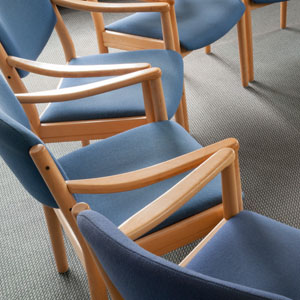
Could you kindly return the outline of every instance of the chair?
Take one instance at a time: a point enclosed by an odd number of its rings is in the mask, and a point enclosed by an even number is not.
[[[271,4],[280,2],[280,26],[281,30],[286,28],[287,11],[287,1],[273,0],[243,0],[246,8],[245,12],[246,26],[245,25],[246,31],[247,54],[248,74],[248,78],[250,82],[254,80],[253,52],[252,31],[251,12],[252,10],[269,5]]]
[[[147,300],[182,300],[206,299],[213,300],[231,300],[270,299],[277,300],[300,299],[299,276],[300,257],[299,253],[300,237],[300,231],[296,229],[249,211],[240,211],[237,195],[235,170],[234,165],[234,151],[230,149],[221,149],[198,167],[198,175],[194,170],[193,185],[203,186],[218,173],[222,171],[223,200],[224,218],[211,232],[178,266],[141,248],[127,237],[102,215],[77,204],[73,209],[81,232],[89,244],[96,259],[98,268],[103,272],[106,282],[113,300],[129,299],[134,300],[142,299]],[[135,225],[136,231],[140,226],[138,218]],[[174,199],[169,206],[175,205],[177,201]],[[192,186],[190,181],[186,178],[186,184]]]
[[[198,143],[176,122],[168,121],[160,77],[162,72],[157,68],[150,68],[98,82],[96,92],[100,94],[140,83],[147,84],[151,89],[152,97],[145,97],[146,115],[154,122],[130,130],[79,149],[60,158],[56,159],[43,143],[41,139],[31,131],[29,122],[21,105],[0,75],[0,154],[28,192],[43,205],[57,266],[59,272],[66,272],[68,268],[60,224],[62,225],[87,272],[92,299],[104,299],[106,293],[94,261],[85,243],[71,214],[72,207],[78,202],[86,202],[94,210],[106,216],[129,236],[147,250],[160,255],[206,235],[222,218],[221,189],[220,177],[216,178],[198,194],[198,185],[193,188],[194,197],[182,207],[174,206],[167,213],[169,217],[164,221],[166,213],[161,202],[167,204],[177,198],[183,201],[192,195],[180,181],[199,164],[221,148],[230,146],[237,154],[239,145],[235,139],[229,139],[204,147]],[[145,214],[143,227],[136,231],[134,227],[135,214],[145,207],[151,207],[156,216],[150,219]],[[22,95],[24,99],[33,98],[37,100],[55,95],[55,91],[51,91],[47,94],[38,92]],[[89,88],[89,84],[80,86],[82,90]],[[234,168],[239,169],[237,159]],[[60,90],[65,94],[65,89]]]
[[[20,1],[0,1],[0,67],[5,77],[15,93],[28,93],[21,79],[31,72],[46,76],[63,77],[56,93],[57,97],[55,101],[50,98],[42,103],[52,102],[39,117],[34,101],[22,101],[23,106],[30,121],[32,128],[44,142],[56,142],[105,138],[148,122],[145,115],[142,90],[140,86],[132,86],[106,94],[88,97],[91,93],[87,90],[84,94],[78,87],[77,93],[58,96],[61,88],[74,87],[84,84],[93,83],[115,76],[147,68],[151,65],[160,68],[163,73],[162,77],[169,119],[178,111],[180,116],[182,106],[180,102],[183,88],[183,65],[181,57],[174,51],[168,50],[132,51],[131,52],[77,57],[75,51],[73,43],[57,7],[48,0],[32,0],[28,2]],[[37,62],[36,59],[42,51],[55,26],[65,53],[67,65],[60,65]],[[106,4],[99,4],[99,10],[110,10]],[[166,10],[166,5],[159,4],[157,10]],[[182,117],[179,121],[183,125],[187,124],[187,120]],[[148,90],[150,88],[144,85],[143,89]],[[114,66],[110,64],[123,64],[118,66]],[[168,30],[164,31],[168,37]],[[141,8],[148,10],[147,6]],[[148,97],[152,96],[148,92]],[[66,99],[75,101],[65,101]]]
[[[171,16],[169,25],[173,31],[176,50],[184,56],[194,50],[206,47],[206,53],[210,53],[210,45],[226,34],[233,26],[237,24],[238,34],[242,83],[245,88],[248,84],[247,71],[246,44],[244,30],[244,21],[242,18],[245,8],[244,4],[239,0],[166,0],[165,2],[169,3]],[[94,20],[97,32],[99,48],[101,52],[108,52],[108,47],[127,50],[146,49],[152,48],[156,49],[160,49],[164,48],[164,35],[162,32],[159,13],[145,13],[139,12],[105,26],[102,15],[94,15]],[[162,1],[156,0],[150,2],[150,0],[144,0],[154,7]],[[133,4],[127,4],[128,7]]]

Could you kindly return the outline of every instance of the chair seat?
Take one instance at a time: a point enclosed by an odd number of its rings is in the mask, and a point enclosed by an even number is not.
[[[61,158],[59,161],[66,175],[70,179],[77,179],[108,176],[131,171],[153,165],[173,158],[186,153],[193,151],[202,147],[179,125],[172,121],[165,121],[150,124],[136,128],[105,140],[87,146]],[[84,195],[76,195],[76,201],[88,203],[92,209],[99,212],[108,218],[117,226],[162,194],[184,177],[182,174],[177,176],[144,188],[126,192],[110,194]],[[213,181],[206,186],[199,194],[195,196],[179,210],[157,227],[154,231],[170,225],[207,209],[221,203],[221,182],[220,177],[216,177]]]
[[[80,120],[89,120],[107,118],[143,116],[145,113],[141,84],[139,84],[103,94],[72,101],[57,103],[51,103],[41,117],[41,122],[47,123]],[[70,65],[114,64],[145,62],[150,63],[152,67],[159,67],[162,71],[162,81],[168,115],[170,119],[175,114],[181,99],[183,87],[183,66],[182,59],[179,54],[173,51],[165,50],[146,50],[144,51],[136,51],[95,55],[76,58],[71,60]],[[64,78],[60,87],[61,88],[71,87],[106,79],[109,77],[94,77],[90,78]]]
[[[199,49],[216,41],[228,32],[239,20],[243,14],[245,9],[244,4],[239,0],[175,0],[175,8],[179,35],[181,46],[188,50],[192,50]],[[158,39],[162,39],[162,35],[160,17],[160,13],[136,13],[132,15],[115,22],[107,26],[106,29],[113,31]]]
[[[253,288],[270,292],[293,299],[300,299],[299,279],[300,267],[300,231],[296,229],[270,219],[252,212],[244,211],[238,215],[229,220],[187,266],[190,269],[223,280]]]

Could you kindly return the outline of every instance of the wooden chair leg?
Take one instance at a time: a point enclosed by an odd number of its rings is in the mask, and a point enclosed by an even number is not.
[[[81,141],[82,147],[88,146],[90,143],[90,141],[88,140],[83,140]]]
[[[90,252],[90,250],[86,247],[82,247],[83,253],[84,254],[85,266],[88,279],[90,294],[92,300],[101,300],[108,299],[108,296],[106,286],[102,277],[98,269],[97,264],[94,259]]]
[[[281,2],[280,5],[280,27],[281,29],[285,29],[286,28],[287,16],[287,1],[283,2]]]
[[[186,97],[185,90],[185,86],[183,86],[183,92],[182,96],[181,101],[177,110],[175,114],[175,120],[189,132],[189,125],[187,109]]]
[[[211,45],[209,45],[205,47],[205,52],[206,54],[210,54],[211,52]]]
[[[237,24],[238,40],[239,48],[240,64],[241,78],[243,87],[247,87],[249,82],[248,80],[248,76],[247,57],[247,51],[246,44],[247,46],[246,38],[245,19],[244,15],[239,22]]]
[[[58,272],[63,273],[67,272],[68,268],[68,264],[67,259],[62,232],[62,229],[59,221],[54,211],[54,209],[47,206],[43,206],[45,216],[51,241],[53,251]]]
[[[246,3],[245,20],[246,42],[247,55],[247,59],[248,67],[247,65],[248,73],[248,81],[250,82],[254,80],[254,75],[253,56],[253,50],[252,31],[251,12],[251,11],[248,5]]]

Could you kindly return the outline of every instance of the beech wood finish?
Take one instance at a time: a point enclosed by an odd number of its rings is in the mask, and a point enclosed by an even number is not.
[[[186,191],[186,198],[184,202],[188,201],[194,194],[196,192],[201,189],[219,173],[221,172],[222,176],[223,203],[224,211],[224,217],[200,243],[180,264],[183,268],[204,246],[226,222],[226,220],[239,213],[240,209],[239,192],[238,186],[241,184],[237,181],[237,177],[235,173],[235,150],[227,148],[222,148],[207,159],[189,175],[182,180],[183,181],[177,185],[184,184]],[[140,218],[131,217],[127,222],[131,222],[131,230],[135,232],[137,236],[144,233],[143,229],[146,222],[151,230],[155,225],[154,219],[155,221],[157,215],[155,207],[151,207],[152,203],[149,206],[143,209],[136,214],[140,216]],[[91,249],[89,248],[91,254],[97,262],[97,266],[99,271],[103,276],[105,283],[111,294],[113,300],[122,300],[122,297],[105,273],[105,272],[97,258]],[[163,210],[166,212],[160,221],[166,219],[170,211],[173,211],[173,207],[183,205],[181,197],[171,197]],[[72,209],[75,219],[79,212],[89,208],[89,207],[81,203],[74,205]],[[123,224],[118,228],[126,234],[129,233],[125,228]],[[143,218],[145,211],[147,211],[147,222]],[[168,193],[177,188],[175,187],[166,193]],[[193,226],[201,226],[201,222],[196,225]],[[190,234],[187,231],[183,234]],[[195,191],[195,186],[197,191]]]
[[[247,62],[248,76],[249,82],[253,81],[254,79],[254,72],[253,51],[252,30],[251,11],[255,9],[263,7],[275,3],[268,3],[260,4],[252,2],[252,0],[243,0],[244,3],[246,8],[245,13],[246,24],[245,29],[246,38],[247,52]],[[283,1],[285,2],[280,2],[280,28],[285,30],[286,26],[287,14],[287,1]]]
[[[163,34],[163,41],[156,39],[128,34],[111,31],[105,29],[103,17],[101,13],[99,13],[101,9],[96,10],[96,7],[100,7],[96,0],[83,0],[89,2],[96,2],[94,11],[92,14],[97,34],[98,46],[101,53],[107,53],[109,48],[115,48],[125,50],[159,49],[173,49],[180,53],[184,57],[192,52],[181,47],[178,32],[175,9],[175,1],[153,0],[141,0],[156,9],[157,5],[162,3],[169,4],[170,22],[169,26],[172,28],[173,40],[174,38],[175,48],[169,48],[165,34]],[[245,21],[243,16],[237,25],[239,44],[241,79],[243,87],[247,87],[249,82],[247,68],[247,53],[245,35],[244,33],[245,29]],[[131,10],[136,3],[104,3],[107,5],[111,5],[115,8],[118,4],[120,8],[113,11],[115,12],[126,12],[130,11],[139,12],[139,9]],[[187,117],[185,95],[182,100],[182,113],[178,112],[179,116],[175,115],[180,120],[180,114],[183,114],[186,123]],[[72,2],[74,8],[76,3],[81,0],[53,0],[53,2],[63,6],[67,5],[66,3]],[[211,45],[207,45],[204,50],[207,54],[211,53]],[[85,9],[91,11],[92,6],[88,4]],[[181,124],[188,130],[188,124],[185,125],[180,121],[177,121]],[[164,32],[164,24],[163,26],[164,19],[162,13],[162,28]]]
[[[37,62],[17,57],[8,56],[2,44],[0,42],[0,67],[6,79],[15,93],[19,94],[18,97],[21,102],[30,122],[32,130],[45,142],[82,141],[82,146],[89,145],[89,140],[105,138],[144,124],[152,120],[144,116],[103,119],[75,121],[43,123],[41,121],[35,104],[70,100],[97,94],[97,90],[105,91],[104,85],[111,86],[106,80],[102,88],[102,83],[98,83],[65,89],[58,89],[54,91],[47,91],[36,93],[29,93],[18,73],[16,68],[22,69],[30,72],[46,76],[63,77],[85,77],[108,76],[124,75],[128,73],[149,68],[151,66],[147,63],[104,65],[94,65],[82,66],[60,65]],[[76,53],[72,39],[55,4],[52,5],[55,12],[57,20],[55,28],[62,44],[67,62],[76,57]],[[168,11],[169,7],[168,3],[158,3],[154,8],[148,3],[137,4],[133,5],[129,8],[125,5],[112,5],[99,3],[99,7],[100,11],[114,11],[124,7],[125,11],[137,10],[142,11]],[[57,1],[67,3],[70,8],[80,9],[83,5],[88,10],[85,3],[78,1]],[[87,6],[91,9],[97,9],[98,5],[89,2]],[[169,43],[173,44],[172,33],[165,33],[169,37]],[[171,28],[166,28],[167,32]],[[113,80],[110,84],[114,85]],[[145,88],[142,92],[146,92]],[[131,84],[129,79],[128,84]]]

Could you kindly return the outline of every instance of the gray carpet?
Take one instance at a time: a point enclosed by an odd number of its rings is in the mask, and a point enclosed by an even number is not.
[[[236,137],[241,143],[240,160],[243,190],[245,194],[245,208],[253,210],[299,228],[300,196],[300,163],[298,158],[300,151],[300,29],[300,2],[290,0],[288,11],[288,30],[279,30],[279,5],[270,6],[253,12],[254,49],[256,80],[246,89],[242,88],[240,82],[238,53],[235,28],[213,46],[213,54],[205,55],[203,50],[197,51],[185,58],[185,77],[191,133],[201,144],[206,145],[227,137]],[[0,252],[0,299],[88,299],[88,288],[85,273],[68,242],[67,247],[70,269],[67,274],[59,275],[56,271],[41,205],[29,196],[2,161],[0,165]],[[73,35],[79,56],[95,53],[96,45],[90,15],[64,10],[63,15]],[[41,61],[56,62],[59,55],[61,64],[65,61],[55,33],[40,58]],[[57,81],[50,79],[43,80],[36,76],[31,76],[25,80],[31,91],[55,88]],[[58,157],[80,146],[80,143],[50,144],[51,149]],[[191,247],[186,247],[167,256],[177,263]],[[108,22],[112,20],[110,15]]]

